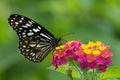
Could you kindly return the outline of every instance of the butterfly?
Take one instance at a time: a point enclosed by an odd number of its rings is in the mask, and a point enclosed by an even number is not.
[[[54,50],[57,45],[58,47],[59,41],[60,43],[61,38],[56,38],[46,29],[39,24],[34,21],[31,19],[21,15],[17,14],[12,14],[8,19],[8,21],[10,25],[11,27],[12,25],[13,30],[15,30],[19,38],[19,45],[18,49],[19,48],[22,55],[29,60],[33,62],[39,62],[43,61],[46,56],[53,50]]]

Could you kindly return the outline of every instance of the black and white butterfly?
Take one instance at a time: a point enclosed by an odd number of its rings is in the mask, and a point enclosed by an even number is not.
[[[56,38],[48,31],[43,27],[34,21],[24,16],[16,14],[12,14],[8,19],[10,26],[12,26],[12,27],[16,32],[19,38],[19,48],[21,52],[21,54],[25,56],[25,58],[29,59],[31,61],[36,62],[40,62],[56,47],[61,39],[60,38]]]

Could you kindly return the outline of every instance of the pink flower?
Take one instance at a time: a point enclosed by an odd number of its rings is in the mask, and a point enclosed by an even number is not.
[[[97,64],[96,65],[95,61],[88,63],[88,68],[91,69],[95,69]]]
[[[83,70],[88,67],[88,66],[87,62],[80,62],[80,66],[81,70]]]
[[[73,41],[71,44],[72,49],[75,50],[77,49],[81,46],[81,42],[77,41]]]
[[[105,72],[107,67],[106,65],[98,65],[98,69],[103,72]]]
[[[107,66],[111,66],[112,60],[111,58],[105,58],[105,63]]]
[[[78,41],[69,41],[64,44],[58,47],[56,47],[56,49],[53,54],[53,58],[52,61],[53,65],[57,68],[59,66],[67,63],[68,58],[74,58],[75,57],[75,53],[78,48],[80,47],[81,43]]]
[[[81,42],[73,40],[74,41],[69,41],[58,47],[56,47],[56,49],[53,54],[53,57],[52,62],[56,69],[59,66],[66,64],[68,63],[66,62],[70,61],[67,59],[71,58],[72,60],[80,63],[80,68],[83,70],[87,68],[89,69],[93,69],[98,68],[101,72],[105,72],[107,67],[111,65],[112,61],[113,60],[109,57],[113,56],[112,51],[111,53],[109,49],[110,47],[104,44],[100,41],[96,41],[94,44],[94,42],[90,42],[87,44],[82,44]]]
[[[57,55],[54,59],[53,57],[53,66],[54,64],[55,68],[58,68],[58,66],[62,65],[67,63],[67,59],[64,57],[62,57],[58,58]]]
[[[85,54],[81,55],[80,55],[77,60],[78,61],[81,63],[87,62],[87,55]]]
[[[69,49],[65,51],[65,56],[68,57],[73,57],[74,55],[74,50],[71,50]]]
[[[111,52],[107,49],[103,51],[102,50],[101,55],[102,57],[107,58],[113,55],[112,52]]]

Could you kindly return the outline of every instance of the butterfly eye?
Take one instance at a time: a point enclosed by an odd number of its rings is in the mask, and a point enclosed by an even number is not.
[[[31,61],[36,62],[41,62],[50,52],[51,51],[57,46],[60,40],[58,37],[58,39],[56,38],[48,31],[43,27],[34,21],[24,16],[16,14],[12,14],[8,19],[10,26],[12,26],[12,27],[16,32],[19,38],[19,48],[21,52],[21,54]]]

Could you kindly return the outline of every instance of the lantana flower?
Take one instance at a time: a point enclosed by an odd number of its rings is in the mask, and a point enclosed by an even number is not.
[[[110,57],[113,55],[111,51],[109,50],[110,48],[109,46],[104,44],[100,41],[92,42],[91,41],[87,43],[89,44],[83,44],[82,42],[74,40],[70,41],[69,41],[65,43],[64,44],[57,47],[56,48],[56,49],[53,54],[53,57],[52,62],[55,67],[56,70],[59,66],[67,64],[69,60],[70,59],[79,63],[80,65],[80,69],[83,70],[87,68],[89,69],[93,69],[98,68],[101,72],[105,72],[107,67],[111,65],[112,59]]]

